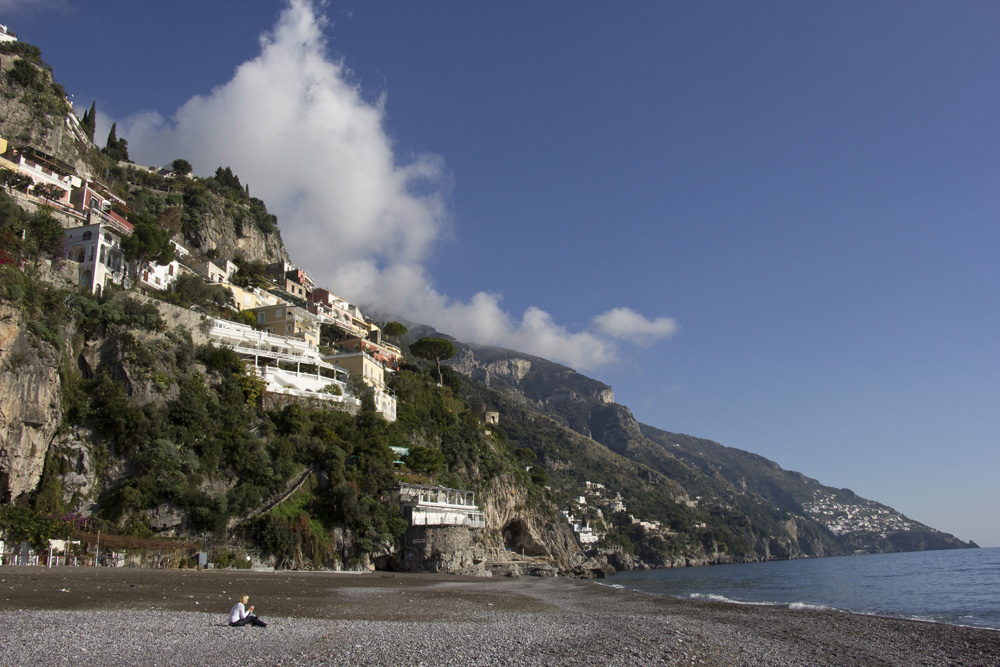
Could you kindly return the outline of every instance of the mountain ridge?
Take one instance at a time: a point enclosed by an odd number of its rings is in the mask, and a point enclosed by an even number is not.
[[[460,352],[449,364],[472,379],[522,397],[526,401],[582,436],[588,437],[629,461],[643,465],[681,484],[689,496],[710,496],[732,509],[764,501],[785,514],[781,521],[795,523],[794,529],[782,531],[787,544],[776,543],[755,551],[762,557],[791,557],[905,550],[915,548],[957,548],[978,546],[922,524],[881,503],[857,496],[853,491],[826,486],[800,472],[784,470],[779,464],[762,456],[689,435],[677,434],[638,422],[627,407],[614,403],[612,388],[558,364],[510,350],[486,346],[460,345]],[[808,545],[798,535],[804,531],[811,536]],[[496,371],[510,368],[519,369],[516,375]]]

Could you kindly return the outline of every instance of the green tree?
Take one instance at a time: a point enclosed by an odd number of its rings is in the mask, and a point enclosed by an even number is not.
[[[400,322],[393,321],[387,323],[383,329],[383,333],[391,339],[397,338],[408,333],[408,328]]]
[[[30,253],[54,258],[61,255],[65,236],[65,231],[61,224],[51,213],[51,209],[45,208],[40,208],[28,218],[26,229],[26,242]]]
[[[252,327],[256,326],[257,322],[256,316],[248,310],[242,310],[232,316],[232,320],[239,323],[245,324]]]
[[[223,308],[233,303],[233,296],[230,289],[221,285],[208,283],[199,275],[187,273],[182,273],[176,277],[170,288],[170,294],[174,295],[182,304]]]
[[[80,124],[84,132],[90,141],[93,143],[96,126],[96,102],[95,100],[89,110],[85,112]]]
[[[232,284],[242,288],[255,287],[267,287],[271,282],[268,276],[267,269],[267,264],[262,261],[256,260],[250,260],[236,259],[235,263],[238,267],[238,269],[231,279]]]
[[[127,141],[123,138],[117,138],[116,127],[116,123],[113,123],[106,142],[106,145],[102,152],[115,161],[129,161]]]
[[[5,537],[7,542],[15,545],[23,541],[28,541],[36,550],[40,551],[47,548],[49,539],[66,535],[67,529],[62,522],[46,517],[30,509],[16,506],[5,506],[0,508],[0,531]]]
[[[161,266],[170,263],[174,258],[174,247],[170,239],[170,233],[153,222],[141,222],[134,226],[132,235],[122,241],[121,246],[126,260],[135,262],[137,273],[141,274],[151,262]],[[138,285],[138,279],[134,283]]]
[[[0,183],[14,190],[26,192],[33,182],[30,176],[25,175],[10,169],[4,168],[0,170]]]
[[[441,338],[431,337],[425,337],[416,341],[410,345],[410,352],[416,357],[435,361],[436,366],[439,379],[439,384],[443,384],[443,378],[441,370],[440,362],[454,357],[458,350],[452,342]]]
[[[537,459],[537,455],[531,448],[525,447],[520,447],[515,449],[514,453],[517,458],[527,462],[534,463]]]
[[[187,175],[191,173],[193,169],[193,167],[190,162],[181,158],[177,158],[171,164],[171,168],[173,172],[179,175]]]
[[[27,89],[33,88],[41,81],[41,72],[36,66],[27,60],[18,58],[7,72],[7,78],[11,81]]]
[[[433,475],[440,471],[444,464],[445,460],[445,455],[440,449],[423,447],[416,446],[410,449],[409,453],[405,460],[406,465],[414,471],[423,472]]]
[[[50,200],[56,201],[62,198],[66,194],[66,190],[54,184],[39,184],[34,187],[34,193]]]

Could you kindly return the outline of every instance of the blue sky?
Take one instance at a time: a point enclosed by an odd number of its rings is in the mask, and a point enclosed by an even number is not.
[[[645,423],[759,453],[786,467],[892,506],[915,519],[986,546],[1000,546],[1000,446],[1000,274],[995,256],[1000,245],[1000,5],[992,2],[739,3],[735,2],[530,3],[277,1],[142,3],[113,0],[0,0],[0,21],[41,50],[81,112],[96,99],[104,134],[113,119],[137,161],[160,165],[185,156],[204,175],[228,164],[276,214],[294,261],[349,298],[372,300],[466,340],[505,345],[565,363],[614,386],[616,398]]]

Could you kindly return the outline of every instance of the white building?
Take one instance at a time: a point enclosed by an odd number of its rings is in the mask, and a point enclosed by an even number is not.
[[[79,263],[78,285],[94,293],[99,295],[108,284],[125,285],[129,276],[129,270],[121,248],[121,241],[132,233],[131,224],[108,218],[103,221],[66,230],[66,258]]]
[[[243,324],[213,318],[209,336],[218,346],[232,349],[248,363],[252,363],[258,375],[267,382],[267,392],[317,399],[360,406],[360,400],[348,395],[346,382],[348,371],[335,365],[323,361],[309,345],[301,338],[271,334]],[[333,387],[340,389],[338,395]]]
[[[167,264],[161,265],[152,262],[144,268],[139,276],[140,286],[160,291],[167,290],[181,272],[192,272],[184,264],[190,254],[188,250],[175,242],[171,241],[174,247],[175,255],[173,260]]]
[[[475,492],[443,487],[408,484],[399,484],[400,502],[404,518],[408,520],[411,526],[464,526],[470,528],[485,528],[485,514],[475,503]]]
[[[229,260],[224,260],[216,259],[203,262],[194,267],[196,272],[211,283],[220,283],[229,284],[233,276],[238,270],[238,266]]]

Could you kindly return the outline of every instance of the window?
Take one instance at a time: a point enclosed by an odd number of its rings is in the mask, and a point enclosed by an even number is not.
[[[82,240],[85,241],[91,240],[92,236],[92,232],[90,231],[85,231],[82,236]]]
[[[168,275],[173,276],[174,274],[174,267],[172,264],[168,266]]]

